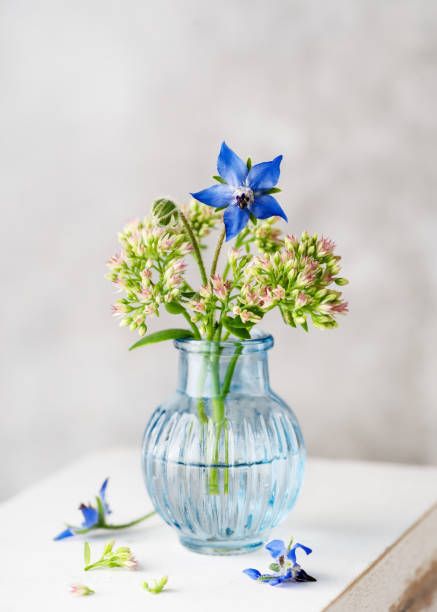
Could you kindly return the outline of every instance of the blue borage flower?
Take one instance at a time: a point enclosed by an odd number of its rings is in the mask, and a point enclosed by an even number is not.
[[[104,520],[107,515],[112,514],[106,499],[106,490],[109,478],[106,478],[101,487],[98,496],[96,496],[97,508],[90,505],[86,505],[82,503],[79,507],[83,515],[84,519],[80,527],[70,526],[54,538],[55,541],[70,537],[80,533],[84,533],[94,527],[96,527],[105,522]]]
[[[190,193],[195,199],[209,206],[220,208],[226,208],[223,217],[226,230],[226,240],[228,241],[242,231],[249,221],[251,214],[258,219],[266,219],[273,216],[280,216],[287,222],[287,217],[278,202],[271,194],[281,190],[274,189],[279,179],[282,155],[276,157],[273,161],[256,164],[252,167],[249,159],[247,164],[223,142],[218,158],[217,167],[221,179],[219,184],[195,193]]]
[[[251,568],[243,570],[245,574],[254,580],[261,582],[265,582],[273,586],[279,585],[284,582],[299,582],[316,581],[316,579],[306,573],[296,561],[296,550],[301,548],[307,555],[313,553],[311,549],[299,543],[293,544],[293,538],[287,548],[282,540],[272,540],[265,547],[276,561],[270,565],[270,569],[274,570],[275,574],[263,574],[258,570]]]
[[[105,529],[121,529],[131,527],[156,514],[155,510],[132,521],[121,524],[108,524],[106,521],[107,516],[112,513],[110,508],[106,500],[106,490],[109,478],[106,478],[102,485],[96,498],[96,503],[97,507],[90,505],[81,504],[79,508],[83,514],[84,520],[79,527],[68,525],[66,529],[56,536],[54,540],[58,541],[75,535],[84,534],[94,529],[100,528]]]

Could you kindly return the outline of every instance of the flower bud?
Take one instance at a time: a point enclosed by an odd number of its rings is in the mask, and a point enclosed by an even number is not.
[[[152,208],[152,212],[153,216],[157,219],[159,225],[164,227],[167,226],[173,222],[177,222],[179,217],[179,211],[175,203],[170,200],[166,198],[162,198],[155,201]]]
[[[314,295],[315,298],[319,300],[320,299],[324,298],[328,293],[328,290],[326,289],[319,289]]]
[[[203,285],[202,285],[199,290],[199,292],[200,296],[206,299],[212,296],[212,289],[210,285],[205,286]]]
[[[228,254],[228,260],[230,264],[231,264],[235,263],[240,256],[241,251],[239,250],[241,249],[233,248],[233,247],[229,249]]]
[[[72,584],[70,588],[70,593],[75,596],[87,596],[91,595],[95,593],[95,591],[89,588],[85,585],[79,584]]]

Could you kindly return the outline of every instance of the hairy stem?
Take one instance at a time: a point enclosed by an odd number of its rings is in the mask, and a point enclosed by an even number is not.
[[[215,274],[220,253],[225,238],[226,232],[225,227],[223,227],[223,229],[220,235],[216,248],[213,261],[212,264],[210,276],[212,277]]]
[[[211,279],[215,275],[217,267],[219,257],[220,253],[226,233],[225,227],[223,227],[222,231],[219,238],[216,248],[212,264],[210,275]],[[209,329],[207,336],[207,340],[213,340],[214,336],[215,313],[212,313]]]
[[[194,249],[194,254],[199,267],[200,272],[203,284],[206,286],[208,281],[203,261],[201,254],[199,245],[195,236],[192,230],[191,226],[183,212],[179,210],[180,219],[184,225]]]
[[[156,514],[156,511],[153,511],[139,518],[127,523],[115,525],[102,522],[87,528],[81,529],[74,529],[74,533],[78,535],[85,534],[93,530],[98,529],[106,529],[110,530],[117,529],[122,529],[130,527],[135,525]]]
[[[121,529],[131,527],[156,514],[156,510],[151,512],[137,519],[127,523],[115,525],[113,524],[108,524],[106,523],[98,526],[101,528],[104,529]]]

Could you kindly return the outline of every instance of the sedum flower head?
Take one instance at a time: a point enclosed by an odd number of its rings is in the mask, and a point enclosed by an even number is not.
[[[319,239],[316,234],[311,237],[304,231],[300,240],[293,236],[285,236],[284,246],[274,252],[266,253],[254,257],[243,273],[244,282],[241,293],[238,299],[240,308],[246,308],[260,315],[274,305],[278,306],[286,323],[294,327],[299,324],[308,331],[307,320],[310,319],[315,326],[323,329],[337,327],[336,315],[345,314],[348,310],[347,302],[343,301],[341,292],[329,286],[333,284],[340,286],[348,282],[344,279],[336,276],[340,271],[340,257],[334,254],[334,244],[326,238]]]
[[[183,257],[192,252],[193,248],[182,226],[179,222],[164,227],[158,218],[152,215],[143,219],[143,221],[136,219],[129,222],[118,236],[122,250],[108,260],[107,265],[110,271],[106,276],[114,285],[118,292],[125,292],[125,297],[118,299],[112,307],[113,316],[120,317],[120,325],[138,331],[141,336],[147,332],[147,317],[157,315],[161,304],[177,300],[186,287],[184,277],[186,265]]]
[[[115,550],[113,549],[115,542],[112,540],[105,544],[102,554],[99,560],[93,563],[90,563],[90,548],[88,542],[84,542],[84,560],[85,564],[84,571],[88,571],[94,569],[107,567],[108,568],[122,567],[131,570],[137,570],[138,564],[129,547],[120,547]]]

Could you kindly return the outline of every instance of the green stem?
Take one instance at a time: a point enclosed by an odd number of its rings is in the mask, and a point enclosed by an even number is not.
[[[220,235],[216,248],[213,261],[212,264],[210,276],[214,276],[216,271],[218,260],[223,243],[225,238],[226,232],[225,227],[223,227],[223,229]]]
[[[226,234],[226,230],[225,226],[224,226],[220,235],[215,251],[210,273],[211,279],[215,275],[217,267],[219,257],[220,253]],[[207,340],[213,340],[214,336],[215,313],[212,313],[211,319],[207,336]]]
[[[224,270],[223,275],[223,280],[226,280],[228,274],[230,269],[230,265],[228,261],[227,263]]]
[[[111,524],[104,523],[100,523],[91,527],[82,529],[75,529],[73,533],[80,535],[85,534],[93,530],[98,529],[103,529],[114,530],[127,528],[135,525],[139,523],[156,514],[156,511],[153,511],[139,518],[127,523],[115,525]]]
[[[221,397],[225,398],[229,391],[231,382],[238,359],[242,352],[243,347],[242,344],[237,344],[235,352],[230,361],[226,372],[221,391]]]
[[[205,404],[204,400],[202,396],[204,391],[204,387],[208,366],[208,355],[204,354],[202,362],[202,365],[198,382],[198,396],[197,405],[198,417],[203,426],[208,422],[208,417],[205,410]],[[202,428],[202,436],[203,434],[203,427]]]
[[[184,309],[185,310],[181,313],[187,321],[193,331],[196,340],[200,340],[201,338],[200,332],[194,322],[192,321],[190,316],[188,312]]]
[[[102,528],[103,529],[111,529],[109,530],[116,529],[121,529],[131,527],[156,514],[156,510],[151,512],[137,519],[127,523],[115,525],[113,524],[104,524],[98,526]]]
[[[212,413],[213,421],[216,427],[213,460],[214,467],[212,467],[210,472],[209,487],[210,494],[219,494],[219,471],[217,466],[219,462],[219,453],[221,432],[224,426],[224,421],[225,409],[224,400],[220,393],[219,358],[218,346],[215,346],[215,352],[211,357],[211,380],[213,396],[211,400],[212,406]],[[224,491],[227,493],[227,486]]]
[[[208,282],[206,273],[198,242],[187,219],[184,214],[180,209],[179,213],[181,220],[185,227],[188,234],[194,250],[194,254],[198,264],[203,284],[206,286]]]
[[[88,571],[92,569],[97,567],[101,567],[105,565],[100,561],[99,561],[92,564],[88,565],[84,568],[84,571]]]

